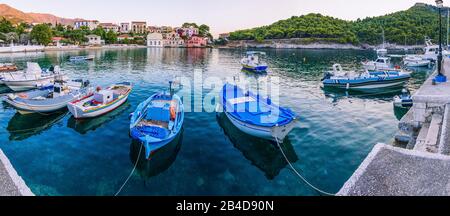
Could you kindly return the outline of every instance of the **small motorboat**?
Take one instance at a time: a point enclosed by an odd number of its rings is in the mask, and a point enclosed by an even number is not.
[[[410,93],[407,89],[403,89],[401,95],[397,96],[394,97],[394,105],[395,107],[404,108],[409,108],[413,106],[413,102],[412,97]]]
[[[250,71],[253,72],[258,72],[258,73],[262,72],[266,72],[269,66],[263,63],[262,63],[260,55],[261,56],[267,54],[264,52],[252,51],[248,51],[250,52],[246,52],[246,57],[245,57],[241,60],[241,64],[244,70]]]
[[[80,80],[67,81],[69,82],[62,81],[58,81],[53,84],[34,90],[26,92],[9,94],[4,97],[4,101],[17,109],[19,113],[23,114],[38,113],[47,113],[54,112],[66,108],[68,103],[81,98],[92,92],[88,87],[90,81]]]
[[[93,118],[107,113],[115,109],[120,106],[127,101],[128,97],[132,90],[132,84],[129,82],[120,83],[114,84],[105,89],[97,87],[96,91],[82,98],[68,103],[67,105],[70,112],[71,112],[75,119]]]
[[[182,129],[184,118],[184,106],[179,96],[173,94],[171,89],[170,93],[163,92],[152,95],[152,96],[138,106],[134,113],[131,114],[130,125],[130,134],[132,138],[141,142],[145,147],[145,152],[146,158],[150,157],[151,153],[170,143]]]
[[[341,64],[334,64],[333,67],[333,71],[326,72],[324,77],[322,80],[324,87],[331,87],[345,89],[354,89],[359,90],[368,89],[387,88],[401,86],[403,86],[411,77],[410,73],[400,70],[394,70],[390,71],[386,70],[374,71],[366,71],[362,73],[358,73],[353,71],[343,71]]]
[[[374,61],[367,61],[362,63],[364,68],[367,70],[371,71],[376,70],[389,70],[393,68],[389,57],[379,57]]]
[[[297,121],[296,114],[289,109],[281,107],[273,103],[269,98],[265,98],[250,91],[246,92],[236,85],[227,83],[223,87],[221,94],[219,96],[219,101],[220,105],[216,108],[219,113],[221,108],[231,122],[244,133],[257,137],[268,140],[283,142],[285,138],[296,125]]]
[[[94,60],[95,56],[93,55],[88,55],[84,56],[75,56],[69,57],[69,61],[75,62],[82,61],[90,61]]]
[[[410,67],[428,67],[431,65],[431,61],[426,59],[424,59],[420,56],[416,55],[408,55],[404,57],[403,61],[405,66]]]
[[[45,86],[57,80],[62,80],[66,79],[64,75],[60,72],[60,68],[58,66],[52,67],[45,71],[43,71],[37,63],[28,62],[26,71],[12,72],[4,74],[3,83],[7,86],[14,91],[24,91],[41,87]]]

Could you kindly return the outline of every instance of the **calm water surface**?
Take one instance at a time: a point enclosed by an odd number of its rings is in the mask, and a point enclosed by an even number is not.
[[[177,76],[192,77],[195,69],[203,69],[203,78],[214,76],[219,77],[250,76],[240,71],[239,61],[244,50],[172,49],[132,49],[128,50],[106,50],[87,52],[58,52],[35,54],[0,55],[0,62],[15,62],[22,67],[29,61],[36,61],[46,68],[52,64],[61,65],[63,71],[75,78],[82,77],[87,78],[96,85],[106,85],[122,81],[132,81],[135,86],[128,102],[113,112],[99,118],[85,121],[75,121],[66,111],[45,116],[39,115],[22,116],[5,103],[0,103],[0,147],[36,195],[115,195],[137,161],[137,169],[120,195],[319,195],[298,179],[285,162],[280,152],[271,143],[242,134],[224,116],[206,112],[186,113],[184,130],[176,140],[159,151],[149,160],[138,158],[140,145],[132,142],[128,135],[129,115],[139,103],[154,93],[166,89],[168,81]],[[365,51],[294,50],[265,50],[270,68],[267,77],[280,76],[280,103],[296,112],[300,118],[298,125],[285,141],[282,147],[296,168],[314,184],[326,191],[337,192],[343,184],[352,174],[377,142],[391,142],[396,131],[398,120],[404,112],[394,110],[391,99],[398,91],[383,94],[334,92],[325,91],[319,86],[323,71],[329,69],[333,63],[341,63],[345,68],[357,69],[361,61],[375,57],[373,52]],[[416,90],[432,70],[422,69],[414,72],[408,88]],[[96,60],[92,62],[74,64],[66,61],[68,55],[95,54]],[[203,96],[211,90],[203,89]],[[5,91],[5,87],[0,87],[0,92]]]

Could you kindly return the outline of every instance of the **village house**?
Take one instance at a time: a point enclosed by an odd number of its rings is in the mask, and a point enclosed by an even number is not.
[[[208,39],[206,38],[195,35],[193,36],[192,37],[188,39],[187,43],[187,47],[203,47],[207,45],[208,41]]]
[[[121,23],[120,26],[120,30],[119,28],[120,33],[129,33],[130,31],[130,23]]]
[[[185,42],[180,36],[177,32],[174,31],[169,33],[164,34],[164,46],[167,47],[183,47],[185,44]]]
[[[112,23],[101,23],[98,25],[104,29],[104,30],[108,32],[111,31],[115,32],[115,33],[119,32],[119,28],[121,28],[117,25]]]
[[[199,33],[199,32],[198,28],[195,28],[191,26],[192,27],[186,28],[182,28],[180,27],[175,29],[176,33],[177,31],[179,35],[180,33],[180,36],[185,36],[183,37],[189,38],[195,35],[198,35]]]
[[[95,20],[76,20],[74,23],[74,29],[79,29],[83,26],[88,27],[89,30],[93,30],[97,28],[99,23],[99,21]]]
[[[87,44],[90,45],[103,45],[105,43],[104,40],[102,40],[100,36],[92,34],[91,35],[87,35],[86,37],[88,40]]]
[[[133,33],[140,34],[145,34],[147,31],[147,26],[146,22],[133,21],[131,24],[131,30]]]
[[[148,26],[147,28],[147,32],[150,33],[162,33],[162,31],[160,27],[154,26]]]
[[[147,46],[150,47],[164,47],[164,43],[163,36],[161,33],[151,33],[147,35]]]

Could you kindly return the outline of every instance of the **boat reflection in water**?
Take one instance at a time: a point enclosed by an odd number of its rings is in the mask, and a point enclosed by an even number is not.
[[[360,90],[348,90],[333,88],[325,87],[321,87],[324,92],[324,93],[327,98],[331,98],[333,99],[333,103],[338,101],[340,99],[347,97],[354,97],[364,99],[375,99],[387,101],[392,101],[392,98],[402,92],[403,87],[387,88],[382,89]]]
[[[10,135],[9,137],[10,141],[21,141],[33,136],[41,133],[44,131],[49,129],[55,124],[65,117],[68,111],[60,111],[58,112],[44,115],[36,113],[29,114],[23,115],[17,112],[11,119],[8,124],[7,129]]]
[[[122,114],[130,108],[131,106],[128,102],[124,102],[126,103],[121,106],[120,106],[116,109],[102,116],[94,118],[88,119],[80,119],[78,120],[71,116],[67,124],[68,127],[73,129],[79,133],[84,135],[85,134],[86,134],[90,131],[94,131],[98,128],[107,123],[113,120]]]
[[[138,141],[132,141],[130,148],[130,158],[133,165],[137,163],[136,167],[136,171],[142,178],[147,179],[158,175],[169,169],[176,159],[177,155],[180,150],[183,140],[184,128],[182,128],[179,134],[175,137],[173,141],[152,153],[149,158],[146,158],[145,153],[145,147]]]
[[[243,153],[244,157],[251,161],[253,165],[257,167],[264,172],[266,177],[270,180],[273,180],[280,172],[284,168],[288,165],[288,164],[279,148],[278,148],[277,144],[270,141],[251,136],[241,131],[233,125],[224,113],[217,113],[217,120],[226,135],[237,149]],[[298,157],[289,139],[287,137],[281,145],[281,147],[291,163],[294,163],[298,161]]]

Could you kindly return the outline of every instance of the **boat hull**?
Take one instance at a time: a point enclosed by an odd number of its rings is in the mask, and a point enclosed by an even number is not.
[[[3,80],[3,84],[4,84],[14,91],[24,91],[44,86],[54,81],[55,77],[53,75],[52,77],[40,78],[42,79],[34,80],[19,81],[7,80]]]
[[[263,72],[267,71],[268,67],[268,66],[263,65],[259,66],[251,66],[243,64],[242,66],[244,71],[245,70],[253,72]]]
[[[405,66],[410,67],[427,67],[431,64],[430,63],[429,61],[425,61],[421,62],[405,62]]]
[[[57,111],[66,108],[68,103],[74,99],[76,98],[72,98],[55,104],[43,105],[31,105],[17,102],[13,100],[6,98],[4,101],[6,102],[17,109],[19,113],[23,114],[40,113],[49,113]]]
[[[406,78],[393,79],[389,80],[377,81],[370,81],[354,83],[345,82],[345,80],[336,80],[333,82],[324,82],[324,87],[331,87],[345,89],[371,89],[390,88],[395,87],[402,86],[411,78],[409,77],[404,77]]]
[[[266,127],[259,126],[250,124],[239,120],[235,118],[227,112],[225,112],[225,113],[227,117],[232,123],[236,127],[243,132],[252,136],[268,140],[282,142],[290,132],[296,125],[296,120],[294,120],[287,124],[282,126]]]

